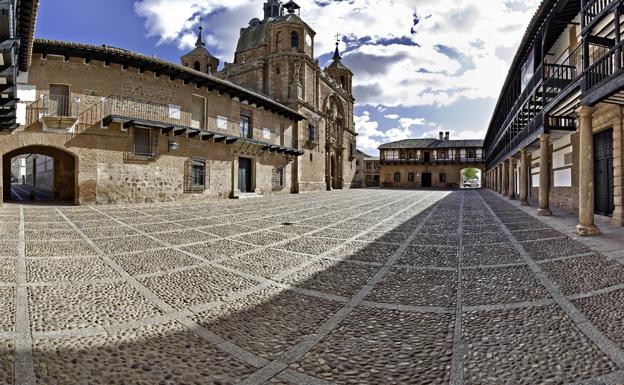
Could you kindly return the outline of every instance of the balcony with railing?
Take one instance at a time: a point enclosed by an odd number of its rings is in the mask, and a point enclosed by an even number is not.
[[[613,10],[613,8],[619,4],[621,0],[585,0],[585,4],[581,11],[582,15],[582,20],[584,28],[583,30],[583,34],[590,30],[606,15]]]
[[[80,112],[81,97],[78,95],[71,94],[67,95],[43,94],[39,99],[27,106],[26,115],[26,126],[28,127],[40,121],[44,130],[49,130],[69,132],[75,132]]]
[[[621,42],[607,51],[599,58],[594,61],[585,71],[585,77],[583,85],[583,104],[592,104],[613,93],[620,89],[624,86],[624,80],[615,81],[618,77],[624,73],[624,42]]]
[[[94,127],[107,126],[113,123],[119,123],[125,128],[136,126],[143,127],[158,131],[163,134],[170,134],[174,136],[185,136],[215,143],[238,144],[243,148],[266,150],[270,152],[283,153],[290,155],[302,155],[290,132],[282,132],[282,129],[274,129],[253,127],[218,116],[208,116],[202,111],[196,111],[183,109],[178,106],[147,101],[132,97],[117,95],[112,95],[82,112],[79,117],[80,125],[77,134]]]

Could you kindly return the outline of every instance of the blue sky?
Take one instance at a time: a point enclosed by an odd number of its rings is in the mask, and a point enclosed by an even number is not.
[[[300,0],[302,18],[316,30],[316,51],[322,65],[326,65],[334,46],[336,32],[342,36],[341,47],[345,62],[355,72],[354,91],[357,101],[355,116],[359,148],[375,156],[380,143],[414,137],[435,137],[438,131],[450,131],[453,138],[482,138],[488,125],[494,105],[519,41],[539,0],[350,0],[346,1]],[[115,46],[176,62],[192,46],[200,19],[205,31],[209,50],[223,61],[231,61],[240,28],[246,26],[251,18],[261,16],[263,0],[42,0],[40,4],[36,37]]]

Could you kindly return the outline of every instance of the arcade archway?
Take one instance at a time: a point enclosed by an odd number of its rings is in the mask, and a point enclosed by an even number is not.
[[[27,146],[8,152],[2,156],[3,202],[29,203],[33,202],[42,203],[57,203],[74,204],[77,200],[77,162],[73,154],[55,147],[43,146]]]

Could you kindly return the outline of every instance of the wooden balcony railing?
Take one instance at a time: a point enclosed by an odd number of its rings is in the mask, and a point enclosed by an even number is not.
[[[618,0],[587,0],[585,6],[582,10],[582,19],[584,28],[583,33],[587,30],[592,28],[597,21],[598,21],[616,5],[621,1]]]
[[[583,86],[583,91],[588,92],[601,85],[620,73],[623,68],[624,58],[623,53],[624,41],[623,41],[605,53],[602,57],[598,59],[585,70],[585,75]]]

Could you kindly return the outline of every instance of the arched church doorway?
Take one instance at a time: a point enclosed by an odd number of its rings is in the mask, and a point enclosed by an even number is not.
[[[45,146],[27,146],[4,154],[2,158],[3,201],[21,203],[67,203],[71,204],[75,203],[77,198],[76,189],[77,176],[76,159],[72,154],[57,148]]]

